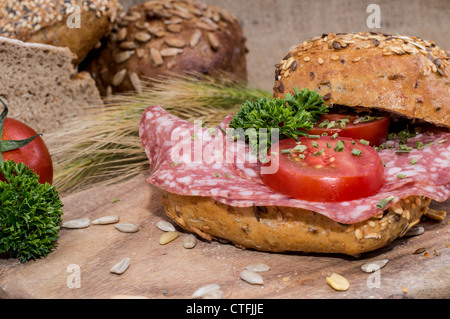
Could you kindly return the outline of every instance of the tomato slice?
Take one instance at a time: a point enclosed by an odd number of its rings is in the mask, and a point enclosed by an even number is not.
[[[369,121],[367,121],[368,117],[361,117],[354,114],[349,115],[336,113],[324,114],[317,124],[312,129],[308,131],[308,134],[315,135],[321,135],[325,133],[330,136],[336,133],[341,137],[349,137],[359,141],[361,139],[368,141],[371,146],[377,146],[385,142],[388,134],[390,122],[390,117],[388,116],[380,118],[373,118]]]
[[[377,152],[371,147],[348,138],[340,138],[334,139],[328,136],[317,139],[312,139],[308,137],[300,137],[297,143],[294,138],[282,140],[276,145],[271,148],[278,147],[279,152],[271,154],[271,159],[269,163],[263,164],[263,167],[273,165],[272,161],[278,161],[278,170],[272,174],[265,174],[261,170],[261,178],[264,184],[276,191],[294,198],[311,201],[334,202],[351,200],[366,197],[377,193],[385,182],[383,164]]]

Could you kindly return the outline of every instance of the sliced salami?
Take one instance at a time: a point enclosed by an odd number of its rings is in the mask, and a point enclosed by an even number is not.
[[[228,205],[240,207],[263,206],[278,206],[302,208],[314,211],[341,223],[350,224],[365,220],[379,213],[380,209],[376,204],[381,200],[393,196],[384,209],[395,203],[400,199],[412,195],[419,195],[428,197],[438,201],[446,201],[450,196],[449,160],[450,156],[450,133],[436,130],[432,134],[424,133],[408,140],[407,146],[412,148],[406,153],[398,153],[397,148],[386,148],[378,153],[386,168],[386,183],[378,193],[372,196],[352,201],[327,203],[323,202],[311,202],[292,198],[269,189],[259,179],[260,162],[251,163],[248,146],[241,148],[221,131],[228,127],[230,117],[226,118],[218,128],[205,128],[175,117],[160,106],[151,106],[145,110],[139,128],[142,143],[150,162],[150,175],[146,182],[171,192],[182,195],[210,197],[217,201]],[[388,146],[399,141],[388,141]],[[416,142],[423,147],[416,148]]]

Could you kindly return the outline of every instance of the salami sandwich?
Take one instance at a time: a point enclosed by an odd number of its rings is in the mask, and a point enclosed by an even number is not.
[[[263,99],[245,104],[239,113],[229,115],[216,127],[207,127],[177,118],[158,105],[149,106],[143,114],[139,129],[142,144],[151,163],[147,182],[162,190],[162,202],[167,215],[181,227],[205,239],[232,243],[238,247],[273,252],[291,251],[355,255],[381,248],[404,234],[432,211],[429,206],[432,201],[446,202],[450,195],[450,58],[435,43],[414,37],[399,35],[367,33],[337,34],[330,33],[310,39],[292,48],[276,67],[273,99]]]

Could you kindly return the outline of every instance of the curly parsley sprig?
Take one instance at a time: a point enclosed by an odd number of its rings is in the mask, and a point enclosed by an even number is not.
[[[56,245],[61,219],[63,205],[55,187],[48,183],[43,184],[39,183],[39,176],[23,163],[16,163],[12,161],[0,161],[0,175],[5,180],[0,180],[0,252],[8,252],[10,257],[19,259],[21,263],[29,260],[47,256]]]
[[[255,150],[259,145],[260,137],[257,131],[262,128],[266,129],[269,137],[274,129],[279,129],[279,139],[293,138],[298,139],[299,136],[304,136],[308,135],[307,133],[320,118],[321,115],[328,112],[328,107],[324,104],[323,97],[316,92],[308,89],[300,90],[296,87],[293,94],[287,93],[284,99],[278,98],[259,98],[255,100],[245,102],[242,106],[239,112],[234,115],[229,126],[234,129],[243,129],[244,131],[250,128],[255,128],[257,136],[250,139],[246,135],[246,140],[250,142],[250,146]],[[267,148],[270,148],[270,138],[267,141]],[[235,133],[238,135],[243,133]]]

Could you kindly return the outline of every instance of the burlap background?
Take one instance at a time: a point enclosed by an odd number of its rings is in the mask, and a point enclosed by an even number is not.
[[[287,53],[292,45],[299,44],[308,38],[330,32],[347,32],[368,31],[387,32],[418,36],[428,40],[433,40],[443,49],[450,50],[450,0],[280,0],[204,0],[202,1],[227,10],[238,18],[248,39],[247,45],[250,51],[247,57],[249,74],[249,84],[254,87],[272,90],[274,75],[274,64],[278,63]],[[367,25],[367,20],[371,13],[366,11],[369,4],[376,4],[380,6],[381,12],[381,28],[370,29]],[[144,0],[120,0],[124,7],[142,2]]]

